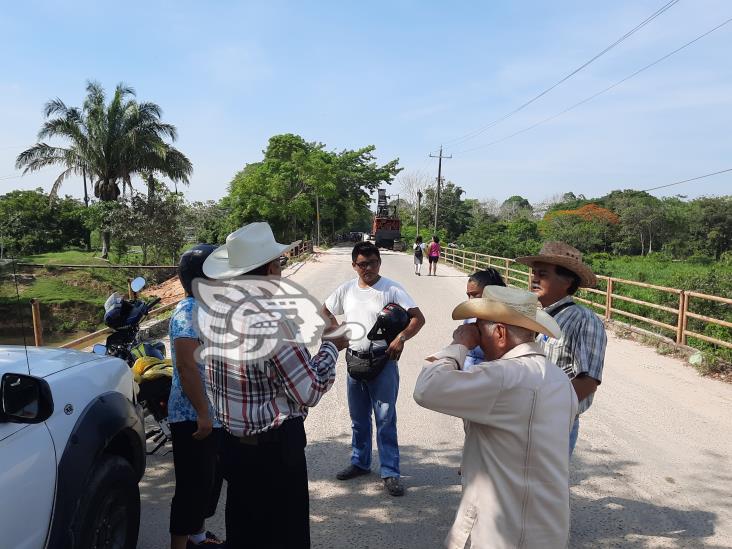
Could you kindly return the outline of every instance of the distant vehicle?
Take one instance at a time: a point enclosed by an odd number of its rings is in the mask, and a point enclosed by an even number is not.
[[[369,239],[374,241],[376,246],[392,250],[395,248],[395,241],[401,240],[401,223],[396,210],[396,206],[389,206],[387,202],[386,189],[378,189],[377,211],[373,219],[372,227]]]
[[[140,518],[140,497],[138,484],[145,470],[145,438],[141,405],[137,403],[136,387],[131,370],[125,362],[118,358],[71,350],[20,346],[0,346],[0,517],[0,547],[25,549],[110,547],[132,549],[136,547]]]

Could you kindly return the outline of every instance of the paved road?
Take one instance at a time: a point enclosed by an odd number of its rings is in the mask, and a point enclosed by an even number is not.
[[[732,433],[730,427],[732,386],[701,378],[678,360],[657,355],[653,350],[610,336],[604,379],[590,411],[583,417],[580,438],[571,466],[572,516],[571,547],[732,547]],[[334,473],[349,462],[350,428],[346,399],[345,370],[342,353],[335,386],[311,412],[307,422],[313,548],[438,548],[454,517],[460,493],[458,469],[463,436],[460,421],[417,407],[411,396],[423,356],[449,342],[454,323],[450,318],[451,309],[464,298],[465,275],[441,263],[437,277],[413,276],[410,256],[385,252],[381,274],[401,282],[423,310],[428,324],[407,346],[400,361],[401,387],[398,404],[402,471],[407,492],[402,499],[385,495],[377,474],[344,483],[334,479]],[[167,521],[173,485],[170,456],[150,457],[143,485],[143,517],[139,547],[147,549],[166,547]],[[290,278],[309,289],[321,301],[340,283],[353,275],[348,248],[333,248],[289,273]],[[223,533],[223,497],[217,514],[209,525],[215,532]],[[374,444],[374,466],[379,462]]]

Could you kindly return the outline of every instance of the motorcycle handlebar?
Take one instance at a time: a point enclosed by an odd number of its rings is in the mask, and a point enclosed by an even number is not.
[[[155,297],[153,300],[148,303],[147,304],[147,311],[149,311],[162,300],[161,299],[160,297]]]

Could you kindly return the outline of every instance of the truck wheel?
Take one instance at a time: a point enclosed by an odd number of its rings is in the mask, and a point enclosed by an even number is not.
[[[136,477],[132,467],[127,461],[120,457],[107,455],[101,457],[95,465],[79,504],[73,529],[74,549],[134,549],[137,544],[140,516],[140,496]]]

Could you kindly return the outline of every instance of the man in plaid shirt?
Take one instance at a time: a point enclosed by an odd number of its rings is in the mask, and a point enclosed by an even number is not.
[[[226,524],[227,547],[248,548],[297,549],[310,547],[308,481],[305,454],[306,439],[304,421],[309,407],[316,405],[333,384],[338,352],[349,344],[346,338],[324,339],[317,353],[312,357],[286,322],[275,320],[277,331],[269,340],[274,348],[264,357],[255,358],[252,352],[261,336],[256,324],[246,324],[246,318],[234,312],[243,304],[229,291],[213,309],[229,308],[225,315],[228,333],[204,328],[210,348],[225,347],[224,340],[235,333],[234,346],[205,355],[208,394],[218,419],[226,430],[221,457],[223,473],[227,481]],[[235,279],[241,276],[277,280],[281,273],[280,257],[290,246],[277,243],[267,223],[251,223],[228,236],[227,243],[208,256],[203,268],[204,274],[213,279]],[[261,316],[253,315],[257,322],[261,324]]]
[[[544,311],[553,316],[562,329],[562,335],[557,339],[540,335],[537,340],[542,344],[547,358],[563,369],[571,379],[579,401],[579,410],[571,431],[569,452],[571,456],[577,441],[579,429],[579,416],[591,406],[594,394],[601,382],[607,341],[604,324],[593,311],[576,303],[572,297],[580,287],[595,287],[596,277],[588,265],[582,262],[582,254],[576,249],[562,242],[546,242],[537,256],[520,257],[515,261],[532,266],[531,290],[537,295]]]

